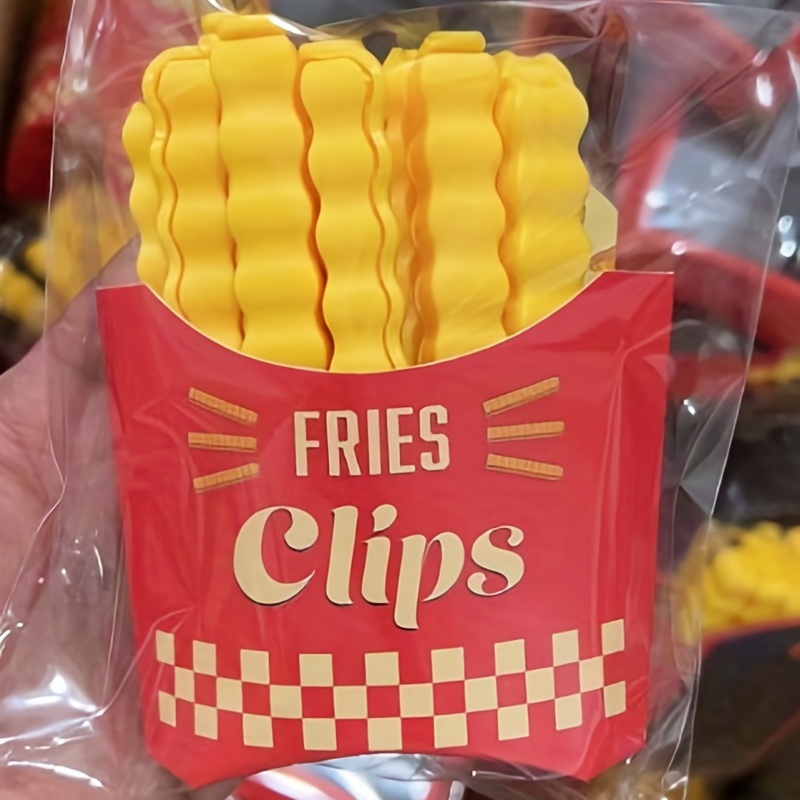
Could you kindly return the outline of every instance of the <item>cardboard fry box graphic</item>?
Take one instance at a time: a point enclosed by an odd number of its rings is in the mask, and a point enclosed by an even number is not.
[[[565,66],[553,56],[490,55],[480,33],[436,33],[417,51],[394,50],[383,65],[356,41],[291,42],[267,17],[206,17],[199,46],[164,52],[149,68],[123,136],[136,176],[130,202],[142,235],[138,269],[143,285],[105,289],[99,294],[147,741],[154,758],[194,787],[287,765],[376,753],[421,754],[501,761],[588,780],[644,745],[673,284],[671,275],[613,273],[617,213],[592,185],[578,149],[588,109]]]
[[[381,375],[337,375],[274,366],[238,354],[205,338],[179,318],[146,287],[109,288],[99,293],[100,321],[106,356],[147,738],[153,757],[193,786],[285,765],[377,752],[455,755],[515,763],[588,779],[636,752],[644,743],[672,289],[671,276],[605,273],[565,307],[532,329],[495,347],[447,362]]]

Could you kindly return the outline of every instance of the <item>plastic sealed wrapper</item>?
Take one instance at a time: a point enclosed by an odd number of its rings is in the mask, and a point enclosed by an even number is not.
[[[101,273],[46,339],[54,498],[7,605],[1,658],[3,769],[24,793],[26,781],[67,787],[77,798],[177,796],[183,786],[221,796],[247,775],[296,764],[323,762],[393,779],[460,780],[490,794],[507,787],[548,796],[629,796],[633,786],[666,793],[684,779],[700,644],[674,627],[670,576],[690,522],[710,517],[739,403],[760,305],[758,280],[769,253],[796,130],[797,92],[781,41],[762,41],[774,12],[643,3],[548,5],[499,2],[379,17],[313,32],[278,17],[188,4],[119,10],[88,0],[75,5],[62,85],[55,163],[75,175],[81,159],[69,131],[102,108],[108,165],[127,157],[130,209],[140,233]],[[758,210],[774,224],[753,231],[739,257],[746,278],[709,294],[706,257],[682,217],[672,225],[631,217],[632,172],[647,140],[676,113],[676,100],[692,121],[677,132],[676,159],[727,129],[722,165],[734,152],[758,187]],[[700,192],[717,240],[736,235],[713,179],[689,193],[692,171],[676,169],[660,192],[677,205]],[[686,59],[712,42],[736,49],[739,61]],[[747,342],[733,350],[714,322],[735,315]],[[715,147],[705,148],[710,176],[721,176]],[[727,355],[725,372],[710,370],[717,355]],[[719,101],[738,82],[737,104]]]
[[[796,683],[797,661],[800,650],[800,533],[796,486],[798,476],[796,399],[784,377],[792,375],[788,358],[771,368],[763,364],[751,371],[747,393],[710,535],[700,537],[679,575],[687,585],[687,592],[699,594],[704,616],[704,651],[692,757],[692,775],[725,789],[724,796],[786,795],[797,782],[796,746],[800,704]],[[698,564],[703,573],[701,582],[690,580]],[[741,701],[748,697],[748,714],[741,714]]]

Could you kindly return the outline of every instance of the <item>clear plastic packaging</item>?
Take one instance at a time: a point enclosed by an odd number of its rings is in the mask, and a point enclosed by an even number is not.
[[[7,521],[31,546],[8,598],[0,637],[0,786],[13,797],[171,797],[185,785],[220,799],[247,775],[296,763],[323,762],[388,778],[460,781],[485,794],[518,793],[539,797],[662,798],[685,783],[700,646],[698,613],[673,624],[679,607],[672,577],[694,533],[713,509],[737,413],[796,129],[797,94],[777,12],[664,3],[474,3],[380,17],[314,32],[275,17],[238,16],[214,2],[126,4],[78,0],[73,11],[56,132],[56,181],[89,183],[130,206],[142,235],[105,266],[97,248],[86,248],[86,272],[99,274],[13,379],[6,420],[44,410],[19,398],[36,389],[47,366],[48,445],[31,467],[48,491],[32,509],[10,500]]]
[[[800,516],[796,488],[800,473],[798,462],[798,397],[791,355],[781,362],[761,364],[751,370],[746,396],[708,543],[703,535],[691,557],[703,565],[703,581],[692,590],[700,594],[704,615],[704,649],[692,760],[692,775],[720,788],[720,797],[788,796],[797,782],[796,747],[800,708],[800,695],[796,688],[797,657],[800,640]],[[737,698],[748,697],[748,715],[740,714]]]

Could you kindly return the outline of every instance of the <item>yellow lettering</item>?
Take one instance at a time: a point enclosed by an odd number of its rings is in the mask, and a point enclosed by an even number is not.
[[[360,441],[358,418],[355,412],[349,411],[329,412],[327,416],[327,429],[329,454],[329,473],[333,478],[342,476],[341,461],[343,456],[350,476],[360,476],[361,472],[355,449]],[[342,438],[340,422],[344,421],[346,432]]]
[[[421,458],[421,465],[424,470],[429,472],[444,471],[450,466],[450,443],[448,437],[442,433],[435,433],[433,429],[434,420],[439,425],[446,425],[448,421],[448,410],[441,406],[434,406],[423,409],[420,415],[420,435],[422,440],[438,446],[438,457],[434,457],[434,453],[422,453]]]
[[[419,629],[418,618],[418,610],[422,570],[428,545],[427,537],[420,535],[416,535],[402,539],[402,552],[395,611],[395,622],[398,627],[407,630],[415,630]]]
[[[370,476],[381,475],[382,464],[381,451],[381,420],[380,411],[376,410],[369,410],[367,413],[368,437],[369,464]]]
[[[511,526],[502,526],[488,531],[476,540],[472,550],[472,559],[478,567],[500,576],[505,579],[506,585],[503,589],[490,593],[485,591],[485,585],[489,576],[481,572],[472,575],[468,581],[468,588],[473,594],[483,597],[490,597],[497,596],[509,591],[519,584],[524,576],[525,568],[525,562],[520,555],[495,545],[492,540],[493,535],[502,531],[509,531],[508,546],[514,548],[518,547],[524,541],[524,534],[521,529]]]
[[[332,541],[326,592],[328,599],[336,605],[343,606],[352,605],[352,600],[350,596],[350,584],[355,546],[358,517],[358,509],[353,506],[346,506],[335,509],[333,515],[334,520]]]
[[[465,562],[465,551],[461,539],[454,533],[446,532],[437,536],[431,541],[430,547],[437,543],[441,551],[441,566],[436,586],[430,596],[426,598],[426,602],[434,601],[444,596],[454,587],[461,576]]]
[[[402,447],[413,443],[413,435],[401,435],[400,426],[400,419],[414,415],[414,409],[410,408],[388,409],[387,414],[387,434],[389,457],[389,468],[390,474],[407,474],[416,472],[414,465],[403,465],[402,460]]]
[[[294,415],[294,428],[296,463],[296,473],[298,477],[308,477],[309,473],[308,454],[310,449],[320,449],[320,442],[311,440],[310,441],[307,426],[309,421],[314,420],[320,420],[320,412],[299,412]]]
[[[366,560],[362,584],[362,595],[367,602],[373,605],[385,605],[389,604],[386,587],[389,561],[391,550],[391,542],[388,538],[381,536],[370,539],[366,543],[367,551]]]
[[[367,552],[362,584],[362,595],[367,602],[374,605],[389,605],[389,600],[387,594],[387,582],[388,568],[391,550],[391,540],[383,536],[376,536],[366,542]],[[396,507],[387,504],[379,507],[373,512],[373,534],[379,534],[385,532],[396,522],[398,515]]]
[[[263,551],[263,542],[266,525],[275,513],[286,512],[291,516],[291,524],[283,538],[287,546],[296,552],[308,551],[317,541],[320,533],[317,524],[311,515],[299,509],[284,507],[275,507],[258,512],[244,524],[237,538],[234,553],[234,573],[241,590],[256,604],[271,606],[283,604],[297,597],[313,579],[315,572],[297,583],[281,583],[272,577],[264,564]]]

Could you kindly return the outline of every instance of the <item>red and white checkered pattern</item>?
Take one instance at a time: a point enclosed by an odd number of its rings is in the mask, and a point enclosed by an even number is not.
[[[483,677],[467,678],[464,648],[431,651],[431,683],[404,683],[398,652],[365,654],[365,682],[361,685],[335,685],[332,654],[307,654],[299,656],[299,685],[272,684],[269,652],[242,650],[238,676],[219,675],[216,644],[194,641],[192,665],[176,664],[176,635],[162,631],[155,633],[156,657],[162,668],[173,670],[173,691],[160,691],[158,697],[160,722],[174,728],[178,726],[178,704],[189,704],[193,710],[195,736],[216,741],[220,739],[219,712],[229,712],[241,717],[241,743],[250,748],[273,749],[277,732],[285,721],[302,721],[303,748],[314,753],[334,752],[339,748],[337,723],[359,721],[364,723],[369,752],[391,752],[404,750],[404,720],[432,720],[434,749],[448,750],[469,745],[469,716],[483,712],[495,712],[499,742],[526,739],[531,735],[530,708],[542,704],[554,704],[555,730],[564,732],[584,725],[583,696],[602,692],[604,712],[608,718],[623,714],[628,706],[626,682],[606,684],[605,659],[625,650],[625,621],[615,620],[602,627],[602,654],[582,660],[579,631],[574,630],[552,635],[552,664],[543,668],[529,668],[524,640],[501,642],[494,646],[494,673]],[[525,702],[512,705],[502,703],[497,683],[508,675],[524,679]],[[437,693],[451,690],[454,685],[463,693],[462,713],[436,714]],[[387,717],[384,709],[371,709],[370,691],[378,688],[396,690],[397,715]],[[322,714],[304,707],[305,690],[323,690],[332,694],[332,713]],[[566,666],[576,670],[579,677],[575,692],[559,696],[555,671]],[[216,704],[202,704],[196,700],[195,684],[200,677],[216,681]],[[257,713],[247,705],[248,687],[261,687],[269,696],[269,714]]]

